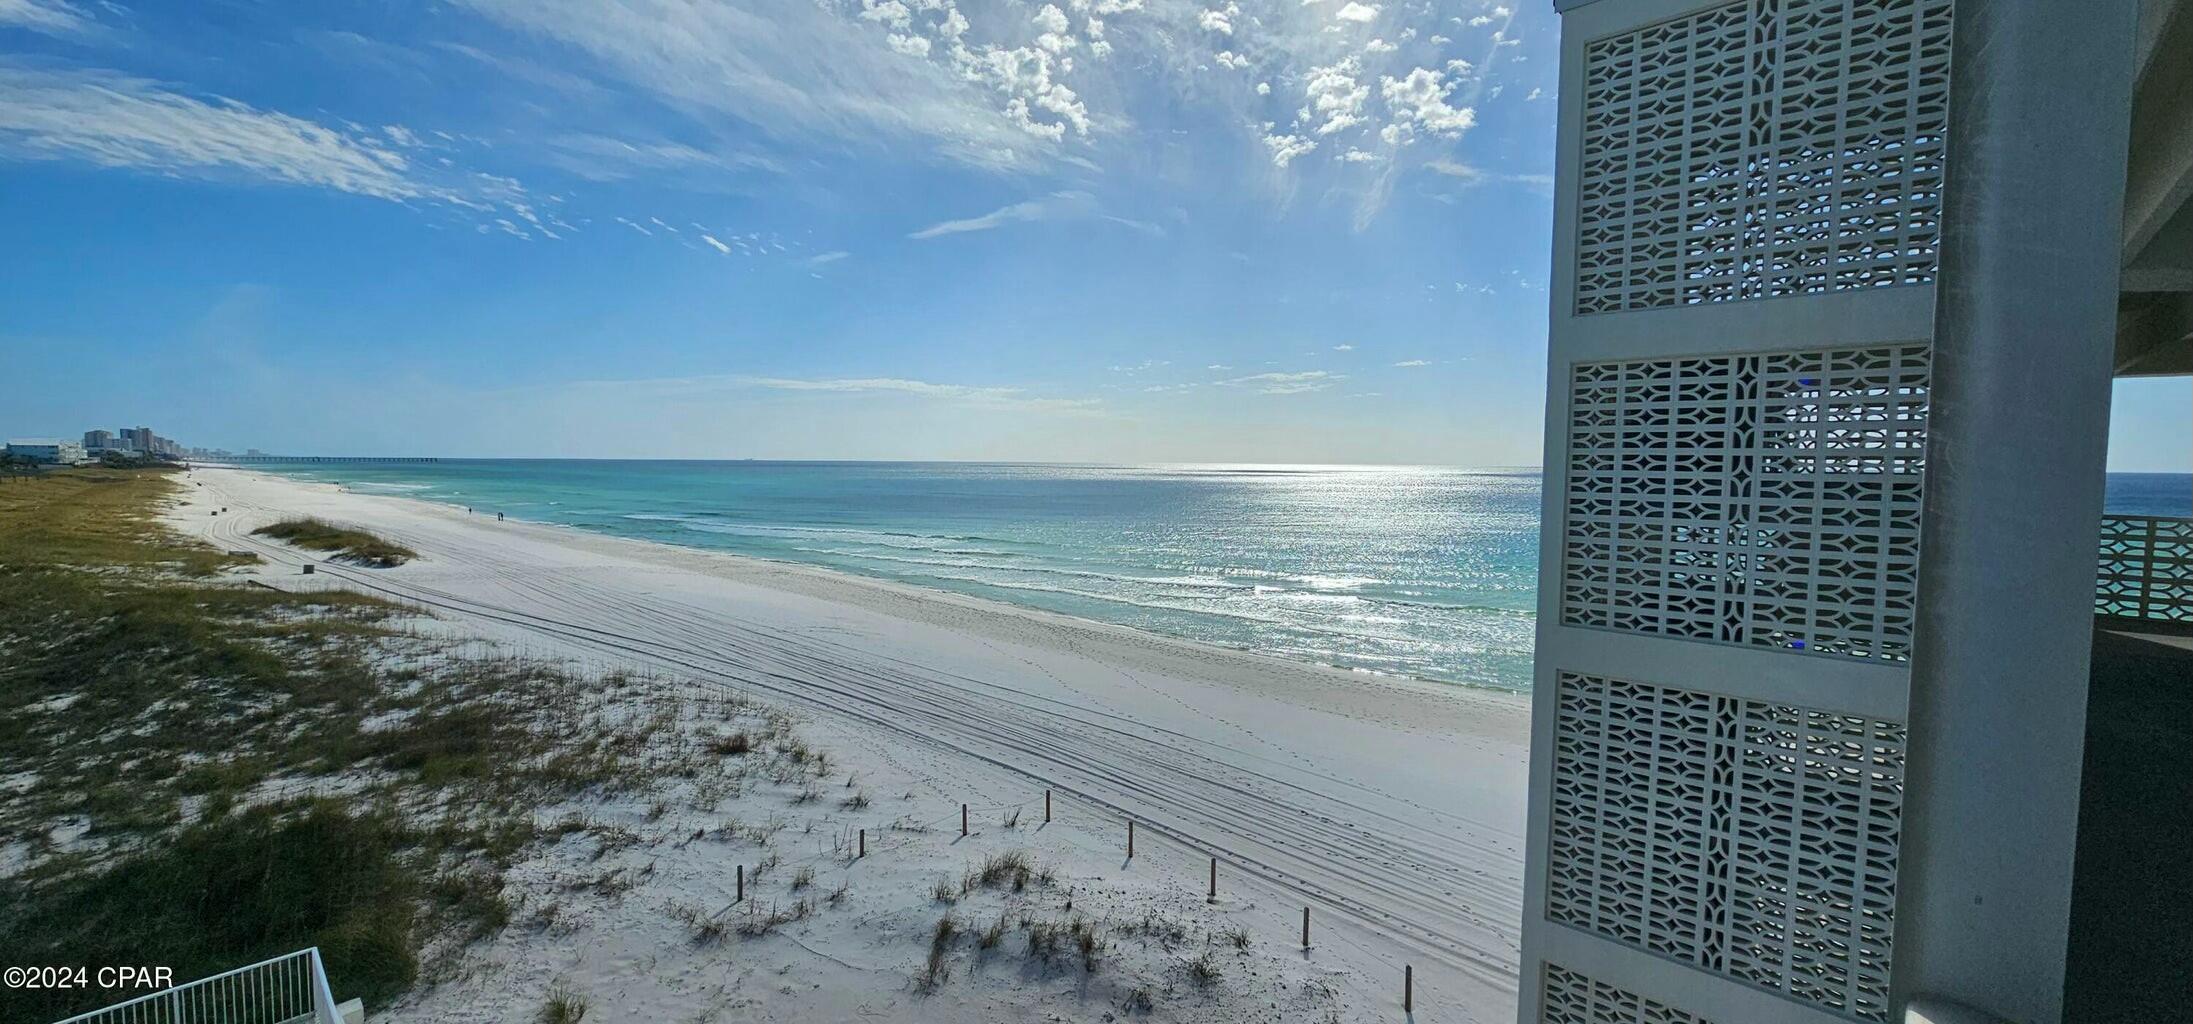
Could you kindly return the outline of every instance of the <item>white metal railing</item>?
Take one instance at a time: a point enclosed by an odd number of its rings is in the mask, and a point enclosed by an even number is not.
[[[56,1024],[330,1024],[344,1024],[329,989],[319,949],[313,947],[186,983],[61,1021]]]
[[[2104,515],[2100,540],[2095,610],[2097,615],[2193,625],[2193,518],[2122,515]]]

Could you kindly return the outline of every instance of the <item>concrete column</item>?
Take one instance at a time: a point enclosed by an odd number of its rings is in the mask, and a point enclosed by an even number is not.
[[[2060,1021],[2089,669],[2098,521],[2102,504],[2137,3],[2047,0],[1957,0],[1955,13],[1944,224],[1936,313],[1935,366],[1909,720],[1911,733],[1899,874],[1892,1006],[1917,995],[1944,998],[2019,1024]]]

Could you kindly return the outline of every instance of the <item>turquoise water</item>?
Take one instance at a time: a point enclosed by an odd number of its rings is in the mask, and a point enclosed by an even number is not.
[[[1405,467],[1160,466],[1124,467],[1002,464],[460,460],[426,464],[271,465],[289,476],[343,483],[361,492],[398,494],[627,537],[817,565],[1341,667],[1513,689],[1528,688],[1533,627],[1540,482],[1538,472]],[[2193,514],[2193,476],[2112,475],[2111,507],[2119,512]]]
[[[343,483],[360,492],[406,495],[621,536],[812,564],[1143,628],[1150,631],[1346,667],[1508,688],[1528,686],[1534,604],[1539,482],[1536,471],[1474,471],[1434,468],[1137,467],[977,464],[497,460],[267,467],[293,476]]]

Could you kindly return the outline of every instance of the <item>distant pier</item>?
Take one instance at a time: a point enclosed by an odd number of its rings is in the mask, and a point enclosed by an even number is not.
[[[436,463],[441,460],[437,457],[294,456],[271,455],[254,456],[228,456],[219,458],[199,459],[191,461],[209,464],[289,463],[337,464],[346,463]]]

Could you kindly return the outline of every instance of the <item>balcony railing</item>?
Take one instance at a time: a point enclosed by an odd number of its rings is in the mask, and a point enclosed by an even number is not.
[[[2193,518],[2119,515],[2107,515],[2102,522],[2095,611],[2098,616],[2193,625]]]
[[[159,991],[59,1022],[63,1024],[299,1024],[345,1024],[330,993],[318,949],[310,948]]]

